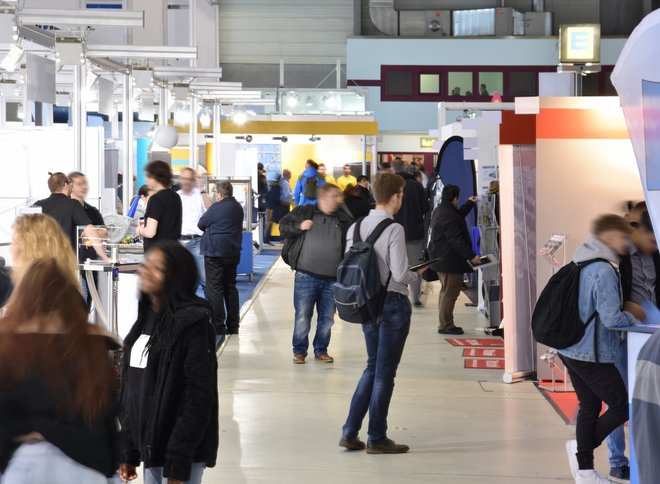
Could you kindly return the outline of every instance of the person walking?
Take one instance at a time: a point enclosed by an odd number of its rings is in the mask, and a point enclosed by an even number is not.
[[[403,226],[406,238],[406,247],[409,261],[413,266],[423,261],[426,238],[426,234],[424,221],[426,213],[430,211],[430,205],[423,186],[418,183],[413,175],[407,172],[405,163],[402,159],[397,157],[393,163],[393,168],[396,174],[403,178],[405,182],[402,206],[395,216],[395,221]],[[421,296],[421,278],[417,278],[410,286],[411,300],[416,307],[422,307]]]
[[[277,211],[275,223],[279,223],[284,216],[290,212],[291,206],[293,199],[293,192],[290,183],[292,175],[291,171],[285,168],[279,181],[280,189],[280,204]]]
[[[575,252],[573,262],[578,265],[589,262],[580,272],[578,306],[580,319],[585,323],[591,319],[591,323],[585,325],[584,335],[579,342],[567,348],[557,351],[568,372],[579,401],[576,429],[576,440],[569,441],[566,446],[571,472],[577,484],[603,484],[611,481],[597,474],[594,468],[594,452],[613,431],[628,420],[628,397],[624,380],[616,365],[622,361],[625,342],[614,328],[628,326],[634,323],[636,318],[633,314],[622,310],[623,303],[619,270],[620,257],[630,252],[631,228],[628,222],[616,215],[603,215],[595,220],[592,227],[592,237]],[[607,404],[607,411],[602,413],[603,403]]]
[[[318,201],[317,205],[304,205],[297,207],[280,221],[280,230],[285,240],[282,256],[284,261],[295,271],[294,299],[295,317],[293,340],[293,363],[304,364],[308,354],[309,336],[314,308],[316,307],[318,318],[315,337],[313,343],[315,358],[319,362],[331,363],[335,361],[328,353],[334,319],[335,308],[333,288],[339,264],[343,258],[345,246],[345,234],[353,219],[343,210],[340,204],[341,193],[337,186],[328,184],[319,188]]]
[[[228,181],[223,180],[216,184],[216,193],[219,198],[199,220],[198,227],[203,233],[201,241],[201,253],[204,257],[206,276],[206,294],[213,310],[213,323],[218,335],[222,338],[228,334],[238,334],[240,319],[239,294],[236,287],[237,269],[241,257],[242,235],[244,212],[240,204],[233,196],[233,185]]]
[[[328,174],[326,165],[323,163],[319,163],[318,166],[318,176],[326,182],[324,183],[336,185],[336,181],[334,177],[332,175]]]
[[[368,454],[401,454],[409,451],[409,446],[396,443],[387,437],[387,418],[394,387],[394,380],[403,352],[410,327],[412,310],[408,295],[408,285],[420,277],[419,273],[410,272],[403,227],[397,223],[391,223],[373,245],[377,255],[381,283],[388,286],[384,304],[377,321],[362,325],[368,357],[368,362],[352,398],[348,416],[342,430],[342,435],[339,445],[349,450],[357,451],[366,449]],[[368,216],[359,222],[361,240],[365,241],[374,230],[385,221],[394,219],[395,214],[401,209],[405,182],[400,176],[388,173],[381,173],[376,176],[373,186],[377,206]],[[366,444],[358,438],[366,414],[369,413],[368,440]],[[352,247],[357,223],[349,229],[347,236],[347,247]]]
[[[317,203],[317,194],[318,188],[326,183],[325,178],[320,176],[318,171],[319,165],[311,159],[306,161],[306,168],[298,179],[294,190],[293,199],[295,206],[304,205],[308,204],[313,205]]]
[[[143,227],[137,227],[136,235],[143,238],[145,253],[158,241],[169,240],[177,241],[181,238],[182,222],[182,201],[175,191],[170,188],[172,184],[172,174],[170,165],[160,160],[149,162],[145,169],[147,185],[152,192],[148,202],[144,218],[145,222]]]
[[[180,241],[191,253],[194,257],[196,261],[200,277],[200,282],[196,293],[198,297],[206,298],[206,280],[204,264],[204,258],[201,254],[200,247],[202,232],[198,227],[199,220],[211,205],[212,201],[205,191],[202,191],[197,188],[197,173],[191,168],[187,167],[182,170],[179,177],[180,188],[177,193],[181,199],[182,205],[182,224]]]
[[[219,439],[218,416],[217,363],[215,348],[215,333],[211,320],[211,309],[206,301],[195,296],[198,283],[197,265],[192,254],[177,241],[166,240],[153,244],[138,271],[140,294],[137,320],[124,340],[121,391],[121,433],[119,477],[124,481],[137,479],[136,467],[142,463],[145,469],[144,484],[200,484],[205,468],[215,467]]]
[[[92,484],[106,484],[118,468],[114,448],[117,441],[115,417],[116,376],[107,352],[121,347],[116,339],[96,325],[88,324],[88,314],[77,280],[77,265],[74,258],[66,271],[62,270],[62,262],[51,257],[36,259],[26,267],[0,319],[0,480],[4,483],[36,483],[62,484],[73,482]],[[12,252],[18,253],[26,247],[12,247]],[[65,251],[70,251],[62,235]]]
[[[343,167],[343,174],[336,180],[336,184],[340,189],[344,193],[349,186],[356,186],[358,182],[355,176],[352,175],[351,170],[351,165],[346,163]]]
[[[442,202],[433,213],[431,221],[431,233],[428,250],[430,259],[442,259],[431,267],[437,272],[442,286],[439,296],[439,334],[460,335],[465,333],[462,328],[455,325],[454,316],[454,309],[462,287],[464,273],[473,272],[468,260],[475,266],[480,264],[480,257],[472,250],[472,244],[465,218],[476,205],[477,197],[471,197],[462,207],[458,207],[460,188],[454,185],[445,185],[442,192]]]

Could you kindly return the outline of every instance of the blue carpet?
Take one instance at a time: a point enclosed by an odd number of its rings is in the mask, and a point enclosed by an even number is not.
[[[242,308],[247,301],[251,299],[256,288],[265,275],[266,275],[280,255],[282,249],[276,249],[267,248],[262,250],[262,252],[254,258],[254,273],[251,283],[246,275],[238,275],[237,280],[237,287],[239,294],[240,307]]]

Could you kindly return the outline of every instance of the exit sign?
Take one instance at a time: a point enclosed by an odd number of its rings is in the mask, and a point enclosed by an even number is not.
[[[577,64],[600,63],[600,24],[576,24],[574,25],[560,25],[560,62],[567,64]]]

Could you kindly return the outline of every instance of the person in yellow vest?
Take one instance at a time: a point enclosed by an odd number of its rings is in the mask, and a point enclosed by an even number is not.
[[[356,177],[351,174],[351,167],[348,163],[343,166],[343,175],[336,180],[336,184],[343,192],[350,186],[357,186],[357,181]]]
[[[325,164],[321,163],[319,163],[318,168],[318,173],[320,177],[324,179],[327,184],[329,184],[336,185],[336,181],[332,175],[327,174],[327,169]]]

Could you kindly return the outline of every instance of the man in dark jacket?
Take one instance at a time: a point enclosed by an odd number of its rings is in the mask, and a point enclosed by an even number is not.
[[[397,157],[393,163],[393,168],[396,174],[405,179],[404,194],[401,210],[395,216],[395,221],[404,227],[408,259],[411,266],[422,262],[426,237],[424,221],[425,214],[430,211],[430,205],[423,186],[416,180],[414,176],[407,172],[405,163],[402,159]],[[413,304],[418,307],[422,306],[420,299],[422,277],[409,285]]]
[[[462,207],[458,207],[460,188],[454,185],[445,185],[442,194],[442,202],[434,211],[431,222],[431,238],[429,242],[429,254],[431,259],[442,259],[432,267],[438,274],[442,287],[439,297],[439,334],[459,335],[464,333],[462,328],[458,327],[454,324],[454,308],[462,287],[464,273],[473,271],[468,261],[477,266],[480,260],[473,250],[470,236],[465,218],[476,205],[477,197],[471,197]]]
[[[657,305],[660,300],[660,287],[657,283],[657,274],[660,274],[660,256],[656,239],[648,212],[644,209],[631,224],[634,228],[632,232],[632,243],[629,254],[622,256],[619,268],[623,293],[624,309],[634,314],[643,314],[642,303],[649,302]],[[606,441],[608,446],[611,476],[618,479],[629,480],[630,474],[629,462],[625,455],[626,444],[624,426],[620,426],[607,437]],[[621,362],[616,365],[623,378],[627,383],[627,355],[624,355]]]
[[[316,333],[313,343],[316,361],[331,363],[335,360],[327,354],[334,320],[335,307],[333,289],[339,264],[344,257],[346,234],[352,220],[340,204],[341,193],[338,187],[328,184],[320,187],[318,191],[318,203],[314,205],[300,205],[280,221],[280,231],[285,240],[284,248],[282,253],[284,261],[296,272],[294,291],[295,321],[293,340],[294,364],[305,364],[309,343],[308,338],[315,305],[318,316]]]
[[[243,209],[233,196],[233,187],[229,181],[219,181],[216,186],[216,190],[219,201],[213,204],[201,218],[198,224],[199,229],[203,231],[200,250],[205,259],[206,283],[206,296],[212,307],[214,325],[219,336],[230,334],[238,334],[239,328],[239,295],[236,287],[237,267],[240,261],[242,241]]]

